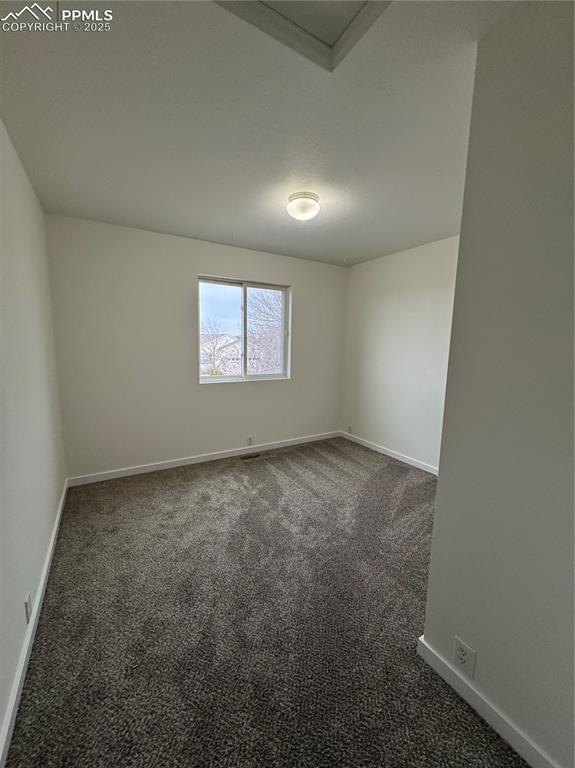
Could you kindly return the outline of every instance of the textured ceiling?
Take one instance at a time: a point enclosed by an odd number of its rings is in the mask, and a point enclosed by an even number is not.
[[[2,33],[2,84],[0,112],[46,211],[54,212],[335,263],[354,263],[455,234],[459,228],[475,56],[475,40],[508,8],[501,2],[426,2],[392,3],[333,73],[324,70],[212,2],[114,3],[113,30],[100,33]],[[284,210],[287,194],[303,189],[319,193],[323,209],[315,220],[303,224],[290,219]]]

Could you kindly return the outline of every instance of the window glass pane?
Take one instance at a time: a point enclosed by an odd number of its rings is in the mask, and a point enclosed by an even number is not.
[[[204,377],[219,376],[242,376],[242,286],[220,283],[200,282],[200,375]]]
[[[247,373],[251,375],[257,374],[264,375],[283,375],[284,344],[283,331],[283,291],[277,289],[253,287],[247,286]]]

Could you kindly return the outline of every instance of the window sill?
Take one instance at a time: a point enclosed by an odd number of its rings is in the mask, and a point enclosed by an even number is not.
[[[220,377],[216,376],[212,377],[200,377],[199,382],[201,384],[210,384],[238,383],[264,381],[286,381],[290,379],[290,376],[282,375],[273,375],[267,376],[263,375],[259,376],[255,376],[233,378],[231,377]]]

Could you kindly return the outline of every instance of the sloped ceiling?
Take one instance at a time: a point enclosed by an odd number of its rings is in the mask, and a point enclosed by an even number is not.
[[[500,2],[393,2],[331,73],[212,2],[114,2],[114,19],[110,33],[1,33],[2,78],[0,112],[45,209],[49,211],[339,264],[359,262],[454,234],[459,230],[475,58],[475,42],[507,8]],[[320,194],[322,209],[316,220],[296,223],[284,211],[288,193],[304,189]]]

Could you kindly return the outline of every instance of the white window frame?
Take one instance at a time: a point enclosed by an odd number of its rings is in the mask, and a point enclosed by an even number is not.
[[[234,383],[252,381],[268,381],[287,380],[291,378],[291,287],[289,286],[209,276],[199,276],[197,292],[198,318],[198,356],[197,360],[199,380],[199,384]],[[202,283],[207,283],[240,286],[242,290],[242,329],[241,342],[242,376],[201,376],[201,316],[200,287]],[[283,365],[281,374],[247,374],[247,292],[248,288],[266,288],[282,292]]]

